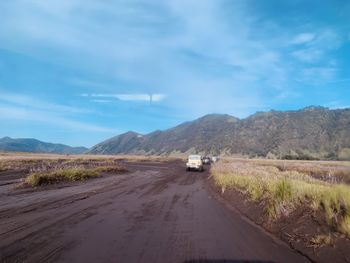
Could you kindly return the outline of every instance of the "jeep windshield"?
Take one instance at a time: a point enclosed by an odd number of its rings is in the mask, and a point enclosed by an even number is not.
[[[194,161],[201,160],[201,157],[199,156],[189,156],[189,160]]]

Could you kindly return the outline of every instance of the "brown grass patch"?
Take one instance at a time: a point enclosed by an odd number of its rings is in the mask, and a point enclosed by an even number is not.
[[[261,202],[265,205],[266,213],[270,219],[278,219],[282,214],[286,216],[300,206],[305,205],[310,206],[313,210],[321,211],[330,227],[350,237],[350,185],[331,183],[327,181],[318,179],[297,170],[287,169],[282,170],[272,165],[263,165],[252,162],[230,161],[232,162],[220,162],[213,165],[211,171],[213,177],[217,186],[220,187],[223,194],[227,188],[234,188],[247,195],[251,200]]]
[[[65,181],[81,181],[85,180],[89,178],[96,178],[101,176],[101,174],[96,171],[87,169],[75,168],[71,168],[69,169],[65,169],[48,172],[41,172],[33,173],[26,177],[25,182],[27,184],[34,187],[37,186],[45,185],[49,184],[53,184]]]

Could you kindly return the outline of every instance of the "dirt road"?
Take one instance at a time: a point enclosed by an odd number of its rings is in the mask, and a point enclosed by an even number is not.
[[[6,183],[0,184],[0,261],[7,262],[158,262],[308,262],[305,258],[246,221],[237,213],[228,209],[213,197],[208,187],[208,173],[185,172],[182,162],[173,162],[169,163],[140,163],[128,164],[131,173],[109,176],[68,186],[62,185],[53,189],[36,191],[13,190],[13,185]],[[10,180],[11,176],[7,175],[6,180]],[[18,179],[18,173],[13,177]]]

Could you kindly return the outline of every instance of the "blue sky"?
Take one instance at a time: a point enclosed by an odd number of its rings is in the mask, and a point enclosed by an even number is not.
[[[159,129],[164,129],[209,113],[226,113],[243,118],[258,111],[298,109],[310,105],[320,105],[332,108],[350,107],[350,1],[344,0],[317,1],[285,0],[170,0],[164,1],[118,0],[12,0],[0,2],[0,136],[23,137],[34,137],[42,140],[77,145],[91,146],[105,139],[129,130],[145,133]]]

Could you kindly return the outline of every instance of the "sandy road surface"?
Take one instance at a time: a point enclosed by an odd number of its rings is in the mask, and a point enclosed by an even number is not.
[[[278,242],[262,231],[244,220],[233,211],[229,210],[214,198],[208,188],[207,173],[185,172],[182,162],[173,162],[169,163],[141,163],[129,164],[132,171],[127,174],[108,176],[71,186],[33,192],[12,190],[11,184],[0,184],[0,262],[6,262],[217,262],[308,262],[305,258]],[[6,182],[12,177],[7,175]],[[13,178],[18,179],[18,173]]]

